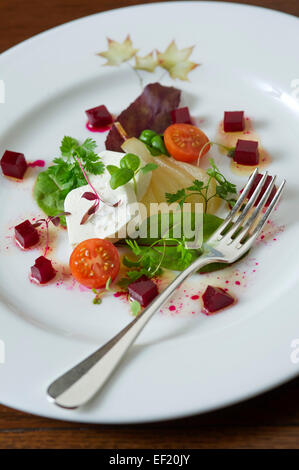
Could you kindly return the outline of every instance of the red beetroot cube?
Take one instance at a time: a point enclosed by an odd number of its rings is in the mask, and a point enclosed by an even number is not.
[[[244,140],[238,139],[237,143],[233,158],[236,163],[243,165],[247,165],[251,166],[258,165],[259,161],[258,142],[254,141]]]
[[[26,249],[31,247],[35,245],[39,240],[39,236],[38,232],[35,227],[31,224],[29,220],[25,220],[24,222],[16,226],[15,227],[15,237],[16,241],[20,244],[22,248]]]
[[[208,285],[202,297],[203,303],[206,313],[213,313],[220,310],[225,308],[233,304],[235,300],[231,295],[222,288],[215,287]]]
[[[235,111],[231,112],[224,112],[224,131],[227,132],[240,132],[244,130],[245,128],[244,111]]]
[[[24,154],[7,150],[2,157],[0,162],[3,174],[6,176],[22,179],[27,168],[27,163]]]
[[[44,284],[48,282],[54,278],[56,274],[56,273],[52,265],[51,261],[44,257],[45,256],[41,256],[35,260],[35,264],[31,268],[31,277],[35,280],[39,282],[40,284]]]
[[[129,294],[131,298],[138,301],[144,307],[148,305],[158,294],[158,290],[156,284],[150,279],[149,279],[144,275],[137,280],[130,284],[128,287]]]
[[[93,126],[96,127],[104,127],[113,122],[113,120],[112,116],[107,109],[105,105],[101,105],[101,106],[96,107],[85,111],[88,118],[89,123]]]
[[[255,206],[257,206],[272,180],[272,176],[268,175],[267,174],[266,180],[256,201],[254,205]],[[247,196],[248,200],[250,198],[258,185],[263,175],[261,174],[257,174],[254,180],[252,187]],[[269,206],[275,195],[277,190],[276,186],[274,186],[267,201],[266,202],[265,206]]]
[[[188,107],[183,107],[181,108],[175,109],[171,111],[171,115],[172,123],[184,123],[191,124],[191,119]]]

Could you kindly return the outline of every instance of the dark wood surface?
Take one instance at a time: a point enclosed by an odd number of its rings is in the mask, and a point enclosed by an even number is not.
[[[152,448],[160,449],[174,448],[299,448],[299,378],[269,393],[238,405],[205,415],[170,422],[133,426],[107,426],[74,424],[37,417],[16,411],[0,405],[0,449],[15,448]],[[123,0],[0,0],[0,53],[19,42],[47,29],[71,20],[101,11],[141,3],[151,3],[145,1]],[[252,4],[283,11],[299,17],[299,0],[278,0],[244,1],[239,3]]]

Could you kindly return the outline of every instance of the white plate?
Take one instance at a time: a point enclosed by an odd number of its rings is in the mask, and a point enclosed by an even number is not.
[[[39,214],[31,193],[35,170],[20,185],[1,177],[0,248],[0,339],[5,343],[6,359],[0,366],[0,400],[4,404],[33,413],[59,419],[87,422],[112,423],[152,421],[204,412],[242,400],[275,386],[295,376],[299,369],[290,359],[292,340],[299,336],[298,295],[298,248],[299,230],[298,217],[299,185],[298,137],[299,107],[296,95],[299,75],[294,45],[299,41],[298,18],[259,8],[212,2],[177,2],[130,7],[92,16],[61,26],[27,41],[1,55],[0,72],[6,86],[6,102],[0,105],[0,155],[7,148],[23,152],[31,160],[42,158],[50,162],[58,153],[60,140],[65,134],[81,138],[94,136],[102,148],[105,135],[89,133],[85,128],[84,109],[103,103],[115,114],[127,106],[140,92],[137,78],[129,67],[102,67],[104,60],[95,54],[106,49],[106,35],[121,42],[129,32],[142,56],[154,49],[164,50],[174,37],[180,48],[196,44],[191,59],[202,64],[190,73],[190,82],[176,81],[164,77],[163,84],[175,85],[183,90],[183,100],[190,108],[193,115],[203,119],[202,127],[212,137],[225,109],[244,109],[253,119],[265,147],[272,156],[271,172],[287,179],[287,190],[273,219],[275,234],[279,225],[286,227],[267,241],[259,243],[248,258],[237,265],[243,287],[235,285],[236,269],[231,271],[231,290],[239,296],[238,305],[218,315],[207,317],[199,313],[193,314],[186,304],[178,315],[157,314],[142,334],[105,390],[87,406],[75,411],[62,410],[47,401],[46,388],[51,381],[108,339],[131,320],[127,305],[114,298],[105,299],[101,307],[92,306],[90,293],[55,285],[38,288],[28,281],[28,271],[39,250],[21,253],[7,237],[16,221]],[[60,231],[54,245],[56,258],[62,263],[67,263],[69,251],[64,231]],[[247,178],[230,175],[240,188]],[[216,279],[203,276],[200,281],[202,286]],[[230,174],[222,156],[222,169]],[[219,284],[230,274],[222,272]],[[154,81],[155,77],[148,73],[147,80]]]

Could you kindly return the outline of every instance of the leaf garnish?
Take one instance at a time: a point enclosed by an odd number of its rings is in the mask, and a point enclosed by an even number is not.
[[[114,292],[114,291],[110,286],[110,285],[112,281],[110,276],[107,281],[104,289],[99,290],[99,291],[94,288],[93,287],[92,291],[95,295],[93,302],[95,304],[101,304],[102,302],[102,298],[106,292]]]
[[[94,193],[90,192],[85,192],[82,196],[82,198],[84,198],[88,200],[93,200],[97,199],[97,197]]]

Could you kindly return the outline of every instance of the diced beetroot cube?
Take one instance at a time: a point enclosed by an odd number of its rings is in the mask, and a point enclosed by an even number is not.
[[[258,165],[259,161],[258,141],[243,140],[239,139],[237,143],[233,158],[236,163],[243,165],[249,165],[251,166]]]
[[[56,273],[52,265],[51,261],[43,256],[41,256],[35,260],[35,264],[31,268],[31,277],[35,280],[39,282],[40,284],[44,284],[50,281],[51,280],[55,277]]]
[[[227,292],[223,289],[218,287],[214,287],[209,285],[202,296],[203,303],[206,313],[213,313],[227,307],[235,302],[235,299]]]
[[[191,119],[188,107],[183,107],[181,108],[175,109],[171,111],[171,115],[172,123],[184,123],[191,124]]]
[[[17,241],[21,246],[21,247],[26,249],[31,247],[35,245],[39,240],[39,236],[38,232],[35,227],[31,224],[29,220],[25,220],[24,222],[16,226],[15,227],[15,237]]]
[[[224,131],[227,132],[240,132],[244,130],[245,128],[244,111],[235,111],[231,112],[224,112]]]
[[[85,111],[88,118],[89,123],[93,126],[96,127],[104,127],[113,122],[113,120],[112,116],[107,109],[105,105],[101,105],[101,106],[96,107]]]
[[[143,275],[136,281],[130,284],[128,287],[129,294],[131,298],[138,301],[144,307],[148,305],[158,294],[158,290],[156,284],[150,279]]]
[[[255,206],[257,206],[272,180],[272,176],[268,175],[267,174],[266,180],[256,201],[254,205]],[[257,174],[254,180],[252,187],[249,192],[247,196],[248,200],[250,198],[258,185],[263,175],[261,174]],[[265,206],[269,206],[275,195],[277,190],[276,186],[274,186],[266,203]],[[243,190],[242,188],[241,193]]]
[[[27,163],[24,154],[7,150],[2,157],[0,162],[3,174],[7,176],[22,179],[27,168]]]

